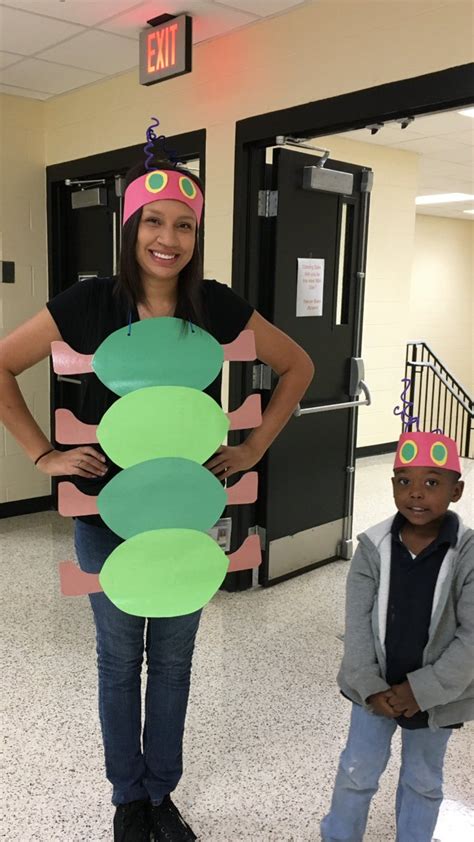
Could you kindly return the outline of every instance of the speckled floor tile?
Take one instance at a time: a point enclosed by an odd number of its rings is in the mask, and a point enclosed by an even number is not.
[[[186,734],[185,775],[176,793],[176,801],[202,839],[211,842],[319,842],[318,825],[328,806],[338,757],[348,728],[349,706],[336,690],[335,677],[342,649],[344,585],[349,564],[340,561],[269,589],[236,594],[219,593],[204,613],[198,639]],[[2,825],[0,836],[9,842],[107,842],[112,841],[110,789],[105,778],[96,703],[95,641],[88,599],[62,599],[58,590],[57,561],[73,557],[71,523],[50,512],[1,521],[3,677],[2,720],[4,735]],[[474,728],[470,725],[453,736],[448,749],[445,773],[445,800],[435,836],[441,842],[466,842],[473,837],[472,763],[474,744]],[[361,460],[358,465],[354,533],[391,514],[390,470],[392,455]],[[398,770],[399,738],[394,740],[392,757],[372,806],[365,842],[394,842],[394,795]],[[467,523],[474,523],[471,494],[466,494],[457,509]],[[474,465],[464,462],[466,480],[472,486]]]

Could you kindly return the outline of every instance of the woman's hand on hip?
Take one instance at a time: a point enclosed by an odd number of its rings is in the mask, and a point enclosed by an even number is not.
[[[206,467],[220,479],[226,479],[236,473],[245,471],[253,467],[261,459],[261,454],[254,449],[251,445],[245,442],[237,446],[221,446],[216,453],[205,465]]]
[[[50,476],[66,476],[75,475],[88,478],[102,477],[106,474],[108,469],[105,464],[105,457],[91,446],[85,445],[65,451],[54,450],[42,457],[38,462],[36,467],[43,473]]]

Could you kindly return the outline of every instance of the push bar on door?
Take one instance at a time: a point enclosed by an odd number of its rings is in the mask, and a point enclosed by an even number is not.
[[[344,409],[353,408],[365,405],[371,405],[371,397],[369,389],[366,383],[362,379],[359,383],[360,389],[364,392],[365,400],[357,400],[348,402],[344,402],[319,406],[308,407],[303,409],[298,405],[293,414],[296,418],[304,415],[322,412]]]

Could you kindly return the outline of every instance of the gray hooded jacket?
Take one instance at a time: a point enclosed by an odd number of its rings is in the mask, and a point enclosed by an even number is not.
[[[465,527],[459,518],[459,527],[456,545],[448,550],[441,566],[434,594],[428,641],[424,650],[422,667],[408,674],[408,679],[420,709],[428,712],[428,723],[431,730],[474,719],[474,530]],[[392,517],[358,536],[359,543],[353,558],[347,580],[345,642],[343,659],[337,679],[342,692],[353,701],[370,709],[365,700],[371,695],[390,688],[386,681],[385,637],[390,578]]]

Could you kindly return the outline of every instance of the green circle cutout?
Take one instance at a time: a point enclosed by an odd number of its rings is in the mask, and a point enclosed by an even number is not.
[[[410,442],[406,442],[402,447],[401,453],[401,457],[402,457],[404,461],[408,462],[412,461],[416,454],[415,446]]]
[[[165,178],[161,172],[153,172],[148,179],[148,184],[152,189],[157,191],[161,190],[164,184]]]
[[[174,386],[154,386],[131,392],[114,403],[103,416],[97,428],[97,439],[107,454],[119,467],[126,468],[147,460],[173,456],[191,460],[203,465],[222,443],[229,429],[229,420],[219,405],[205,393],[193,388]]]
[[[445,460],[447,455],[447,449],[444,444],[438,443],[433,446],[432,451],[433,459],[437,462],[441,462]]]
[[[196,193],[196,188],[188,178],[182,178],[181,182],[181,186],[184,194],[186,194],[189,198],[193,198]]]
[[[167,317],[158,317],[132,323],[130,333],[128,327],[120,328],[108,336],[100,345],[93,358],[92,366],[99,379],[113,392],[122,396],[138,389],[151,386],[178,385],[204,390],[218,376],[224,361],[223,347],[207,332],[180,319]]]
[[[100,515],[110,528],[121,537],[126,539],[142,532],[165,528],[175,528],[199,530],[205,532],[214,526],[227,504],[227,495],[221,483],[211,472],[194,461],[177,458],[161,458],[139,463],[128,468],[115,476],[99,494],[97,502]]]
[[[117,608],[131,615],[145,617],[171,617],[189,614],[203,607],[214,595],[222,583],[228,568],[228,559],[215,541],[209,536],[199,531],[178,529],[160,529],[139,534],[119,545],[107,558],[99,576],[100,583],[104,591]]]

